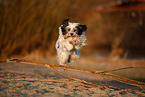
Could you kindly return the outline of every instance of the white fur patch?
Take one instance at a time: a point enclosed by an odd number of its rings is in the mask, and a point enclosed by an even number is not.
[[[79,49],[83,46],[86,45],[85,40],[86,42],[85,32],[81,33],[83,34],[78,37],[70,37],[65,39],[62,33],[61,27],[63,26],[62,24],[59,28],[59,35],[58,39],[56,43],[57,57],[60,65],[65,65],[69,62],[72,62],[80,57],[80,53]],[[69,27],[72,31],[78,24],[79,26],[79,23],[74,23],[68,22],[68,26],[65,28]]]

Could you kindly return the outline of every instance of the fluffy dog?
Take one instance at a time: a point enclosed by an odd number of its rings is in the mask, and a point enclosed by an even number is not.
[[[65,65],[70,62],[72,62],[80,57],[80,53],[79,49],[83,46],[86,45],[85,42],[86,38],[85,36],[85,32],[87,29],[86,25],[83,25],[79,23],[68,22],[69,20],[70,19],[65,19],[64,21],[63,19],[63,23],[59,28],[59,35],[58,39],[56,43],[56,47],[58,60],[60,65]]]

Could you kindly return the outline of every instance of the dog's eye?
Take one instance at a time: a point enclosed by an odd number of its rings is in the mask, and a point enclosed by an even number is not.
[[[70,31],[70,29],[67,30]]]
[[[73,31],[76,32],[76,30]]]

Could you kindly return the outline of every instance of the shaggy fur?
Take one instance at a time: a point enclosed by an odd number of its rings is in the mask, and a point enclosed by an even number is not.
[[[84,30],[85,32],[87,28],[86,25],[83,25],[79,23],[75,23],[69,22],[68,23],[69,19],[65,19],[67,20],[64,20],[62,25],[59,28],[59,35],[58,39],[56,43],[56,47],[58,60],[60,65],[65,65],[70,62],[72,62],[80,57],[80,53],[79,49],[83,46],[87,44],[85,44],[86,36],[85,38],[85,34]]]

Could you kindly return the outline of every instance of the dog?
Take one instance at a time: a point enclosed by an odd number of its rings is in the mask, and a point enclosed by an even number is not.
[[[62,65],[66,65],[66,64],[74,61],[80,57],[80,53],[79,49],[83,48],[81,47],[87,44],[84,42],[86,41],[85,32],[87,29],[86,25],[81,25],[83,24],[77,23],[69,22],[69,19],[65,19],[62,24],[59,28],[59,35],[58,39],[56,43],[57,56],[59,64]]]

